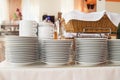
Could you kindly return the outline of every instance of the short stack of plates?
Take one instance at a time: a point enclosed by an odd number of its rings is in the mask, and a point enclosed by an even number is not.
[[[107,54],[108,56],[107,51],[107,40],[104,38],[76,38],[75,40],[76,48],[75,53],[76,51],[76,61],[82,65],[85,66],[93,66],[106,62],[107,58]]]
[[[109,59],[112,63],[116,65],[120,65],[120,39],[110,39],[112,40],[108,40],[108,47],[109,55]]]
[[[5,45],[5,53],[6,61],[8,62],[22,64],[28,64],[33,63],[37,61],[39,56],[38,51],[38,41],[37,37],[26,37],[12,36],[7,36],[5,40],[6,44]]]
[[[55,65],[63,65],[68,63],[69,61],[69,57],[71,49],[72,40],[44,40],[42,41],[41,42],[41,46],[40,44],[41,48],[41,59],[43,63],[44,63]]]

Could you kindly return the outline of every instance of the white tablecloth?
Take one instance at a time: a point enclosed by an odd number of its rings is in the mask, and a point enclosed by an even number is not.
[[[72,10],[74,11],[71,11],[67,13],[64,15],[63,14],[63,18],[64,18],[66,23],[70,21],[68,20],[76,19],[77,20],[90,21],[97,21],[101,19],[104,15],[105,14],[106,14],[112,23],[116,26],[118,26],[118,25],[120,21],[120,14],[106,11],[96,12],[88,13],[84,13],[76,10]]]
[[[31,66],[25,67],[18,67],[0,66],[0,80],[119,80],[120,78],[120,67],[118,66],[110,66],[88,67],[82,67],[74,66],[62,67],[54,68],[56,67],[52,68],[48,67],[44,68],[46,67],[41,67],[38,65],[37,67],[33,66],[29,67]]]

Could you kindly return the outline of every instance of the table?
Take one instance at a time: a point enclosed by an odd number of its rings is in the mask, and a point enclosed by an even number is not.
[[[55,67],[51,67],[53,68],[48,67],[44,67],[40,65],[28,66],[30,65],[26,66],[19,67],[11,66],[1,66],[0,64],[0,80],[119,80],[120,78],[120,66],[107,66],[91,67],[85,67],[75,66],[71,66],[57,67],[59,68]]]

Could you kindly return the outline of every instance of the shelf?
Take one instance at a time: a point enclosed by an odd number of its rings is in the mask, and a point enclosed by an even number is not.
[[[12,24],[10,25],[6,24],[8,25],[0,25],[3,26],[7,27],[5,26],[9,27],[13,26],[11,27],[15,26],[13,27],[18,27],[20,25],[16,25]]]
[[[6,24],[4,25],[5,24],[1,25],[1,29],[0,34],[1,36],[10,35],[19,35],[19,25],[15,24],[17,25],[13,24]]]

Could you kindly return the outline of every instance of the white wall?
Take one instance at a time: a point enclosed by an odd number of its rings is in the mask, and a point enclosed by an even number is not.
[[[103,11],[104,10],[117,13],[120,13],[120,9],[119,11],[120,7],[120,2],[112,2],[104,0],[97,0],[97,11]]]
[[[60,10],[61,12],[61,0],[40,0],[39,4],[40,8],[40,12],[39,16],[40,14],[40,19],[42,19],[42,15],[44,14],[53,15],[57,16],[57,14]]]
[[[109,11],[117,13],[120,13],[120,2],[106,2],[106,10]]]
[[[40,17],[43,18],[41,16],[44,14],[56,15],[57,17],[57,13],[60,11],[64,14],[74,9],[74,0],[40,0],[40,5],[39,3],[40,7]]]
[[[105,4],[106,0],[97,0],[97,9],[96,10],[97,12],[105,10]]]
[[[53,15],[57,16],[57,13],[60,11],[64,14],[74,9],[75,6],[74,1],[75,0],[35,0],[36,1],[39,3],[34,2],[33,4],[29,2],[31,0],[23,0],[25,2],[24,5],[25,6],[27,6],[26,8],[24,7],[24,14],[27,14],[23,17],[28,18],[26,17],[33,19],[38,19],[36,20],[41,21],[42,19],[42,15],[44,14]],[[120,2],[106,2],[106,0],[97,0],[97,11],[101,11],[105,10],[115,12],[120,13],[120,10],[117,9],[120,9]],[[30,5],[31,4],[33,5],[36,5],[33,7]],[[30,16],[34,16],[32,17]],[[34,1],[32,0],[31,1]],[[34,10],[35,9],[37,10]],[[31,13],[33,14],[30,14]]]
[[[38,21],[42,21],[42,17],[44,14],[53,15],[57,16],[57,14],[60,10],[61,12],[61,0],[23,0],[22,3],[22,9],[23,15],[23,19],[34,20]]]
[[[64,14],[74,9],[74,0],[61,0],[61,12]]]

